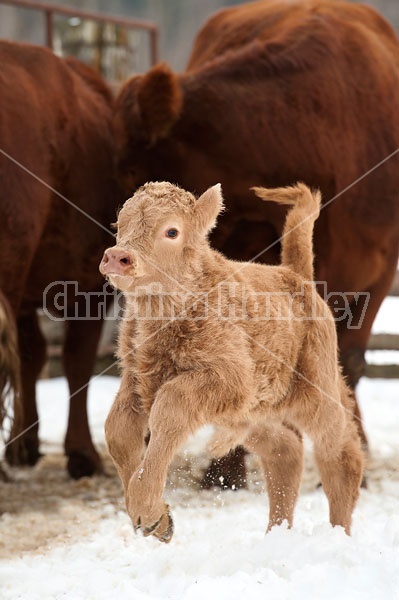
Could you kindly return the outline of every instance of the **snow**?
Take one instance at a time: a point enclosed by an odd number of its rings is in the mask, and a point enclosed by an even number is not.
[[[373,324],[372,333],[390,333],[399,334],[399,297],[388,297],[385,298]],[[399,364],[399,351],[383,351],[377,350],[379,351],[370,351],[366,352],[366,358],[367,362],[375,364]]]
[[[399,297],[389,296],[384,299],[384,300],[374,321],[372,331],[375,333],[392,333],[399,334]]]
[[[92,380],[89,397],[89,415],[94,438],[103,454],[108,475],[71,483],[65,475],[61,441],[65,431],[67,415],[67,389],[63,379],[40,381],[39,388],[40,433],[46,455],[34,470],[16,470],[12,484],[0,483],[1,504],[5,511],[0,520],[0,597],[5,600],[19,598],[31,600],[62,599],[205,600],[261,600],[308,600],[314,598],[325,600],[399,600],[399,381],[362,380],[357,391],[370,443],[371,455],[367,469],[368,489],[363,489],[353,518],[352,537],[346,536],[343,530],[329,526],[327,501],[321,489],[317,487],[318,477],[308,447],[303,484],[296,509],[294,528],[289,531],[284,525],[264,535],[267,518],[267,500],[256,461],[249,460],[249,489],[236,492],[205,491],[199,489],[198,480],[208,458],[204,449],[210,428],[200,431],[180,453],[172,466],[165,496],[171,505],[175,523],[175,534],[169,546],[134,534],[124,508],[121,487],[104,447],[103,423],[119,384],[118,378],[103,377]],[[376,331],[398,331],[398,299],[388,299],[376,321]]]

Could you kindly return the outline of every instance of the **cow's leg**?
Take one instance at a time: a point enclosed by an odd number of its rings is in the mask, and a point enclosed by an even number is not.
[[[247,477],[245,461],[246,450],[241,446],[232,450],[226,455],[220,458],[212,460],[201,481],[201,487],[204,489],[209,489],[213,487],[219,487],[222,489],[231,489],[235,490],[242,489],[247,487]]]
[[[369,298],[366,311],[362,301],[350,305],[351,314],[349,318],[337,324],[338,341],[340,350],[340,359],[346,379],[351,388],[355,390],[357,384],[365,369],[365,354],[373,323],[382,302],[389,291],[395,271],[397,258],[396,254],[389,266],[377,282],[368,290]],[[367,450],[367,437],[363,427],[359,408],[355,397],[354,415],[363,447]]]
[[[101,460],[92,441],[88,423],[87,404],[88,384],[94,368],[97,349],[103,321],[99,319],[90,320],[73,320],[67,321],[65,339],[63,350],[63,362],[66,377],[68,381],[70,396],[69,413],[67,431],[65,441],[65,452],[68,457],[67,469],[72,478],[77,479],[84,476],[90,476],[97,472],[101,472]]]
[[[348,329],[348,320],[338,323],[337,332],[340,351],[340,360],[343,370],[344,375],[349,385],[355,394],[357,383],[364,374],[365,368],[365,353],[372,325],[378,308],[374,311],[367,312],[367,318],[359,329]],[[368,442],[366,434],[364,430],[361,415],[355,395],[354,414],[354,418],[361,440],[364,450],[367,451],[368,446]],[[359,305],[351,308],[351,318],[359,318],[361,310]]]
[[[8,462],[13,465],[35,465],[40,458],[38,433],[39,427],[36,400],[36,381],[44,365],[46,357],[46,342],[40,329],[36,312],[31,312],[20,317],[17,322],[21,370],[21,381],[24,406],[23,423],[22,429],[27,431],[13,442],[9,440],[6,452],[6,457]]]
[[[163,499],[163,494],[168,468],[176,451],[191,433],[207,422],[211,422],[222,409],[218,404],[218,399],[228,398],[232,391],[226,389],[227,383],[223,383],[219,378],[208,373],[190,372],[178,376],[164,384],[158,391],[151,409],[149,418],[150,440],[142,462],[130,479],[127,496],[127,509],[135,528],[141,528],[145,535],[153,534],[162,541],[169,542],[173,533],[173,525],[168,506]],[[237,396],[242,393],[237,390]]]
[[[23,312],[25,302],[29,307],[30,297],[30,290],[26,288],[32,263],[41,239],[51,201],[51,193],[39,182],[24,172],[17,164],[0,155],[1,191],[2,216],[6,219],[0,232],[0,245],[3,255],[0,267],[0,285],[3,296],[7,301],[17,323],[18,335],[18,345],[22,350],[21,365],[22,410],[25,415],[21,419],[27,428],[37,421],[37,415],[35,399],[35,382],[45,359],[45,344],[38,326],[33,312]],[[38,426],[34,425],[25,435],[21,435],[20,426],[12,428],[6,451],[6,460],[12,464],[35,464],[40,456],[38,448]],[[20,159],[24,164],[28,159],[30,169],[38,176],[47,179],[45,162],[40,152],[34,157],[30,155],[26,147]],[[36,158],[37,164],[32,163]]]
[[[126,501],[128,487],[131,476],[137,469],[142,460],[145,446],[145,439],[148,429],[148,414],[144,413],[135,392],[135,381],[127,370],[122,378],[120,389],[115,400],[105,423],[105,432],[108,449],[124,486]]]
[[[259,456],[262,465],[270,502],[268,532],[274,525],[280,525],[285,519],[292,528],[294,509],[298,494],[301,479],[303,464],[303,447],[301,435],[295,428],[282,425],[271,428],[258,428],[250,434],[245,443],[245,447]]]

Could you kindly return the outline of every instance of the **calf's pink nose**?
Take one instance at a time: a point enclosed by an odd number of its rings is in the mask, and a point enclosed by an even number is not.
[[[115,248],[110,248],[105,251],[102,260],[100,264],[100,271],[103,275],[108,274],[118,274],[125,275],[133,263],[133,257],[129,252]]]

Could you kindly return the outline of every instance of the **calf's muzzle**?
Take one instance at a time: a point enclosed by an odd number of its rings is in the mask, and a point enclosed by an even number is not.
[[[115,247],[105,250],[99,269],[103,275],[112,274],[127,275],[132,267],[134,262],[132,254],[125,250],[119,249]]]

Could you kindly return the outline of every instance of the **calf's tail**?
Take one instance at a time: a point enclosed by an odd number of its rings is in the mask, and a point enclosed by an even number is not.
[[[22,404],[20,372],[20,364],[18,348],[18,337],[15,320],[7,301],[0,291],[0,430],[3,430],[5,419],[9,420],[9,424],[7,428],[11,425],[11,438],[20,433],[22,426],[22,414],[23,409]]]
[[[253,187],[252,189],[261,199],[279,204],[292,206],[287,215],[281,238],[281,260],[283,265],[290,268],[310,281],[314,279],[313,231],[315,221],[319,215],[321,203],[321,195],[319,191],[312,191],[304,183],[299,183],[290,187],[269,189],[261,187]]]

